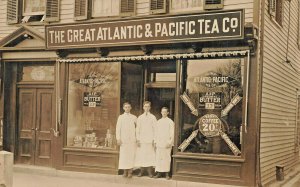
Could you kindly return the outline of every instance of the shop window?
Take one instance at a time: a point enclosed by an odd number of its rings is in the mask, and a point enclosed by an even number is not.
[[[188,60],[183,66],[183,77],[182,82],[183,90],[181,94],[182,104],[181,139],[179,147],[179,151],[197,153],[218,154],[233,155],[237,156],[241,154],[242,142],[242,128],[244,112],[243,110],[245,102],[243,98],[244,88],[244,69],[243,59],[218,59],[196,60]]]
[[[18,75],[19,73],[18,81],[21,82],[27,82],[44,81],[53,82],[55,78],[54,73],[54,66],[52,65],[44,65],[28,64],[24,64],[20,66]]]
[[[282,26],[283,14],[283,0],[269,0],[269,13],[271,16],[271,18],[275,20],[278,24]]]
[[[59,0],[8,0],[7,3],[7,23],[9,24],[33,22],[39,21],[37,22],[49,22],[58,21],[59,19]],[[19,8],[21,8],[21,11],[19,11]]]
[[[77,20],[85,20],[91,18],[103,17],[120,16],[130,16],[135,15],[136,4],[136,0],[109,0],[111,1],[103,0],[75,0],[74,19]],[[91,8],[91,11],[88,10]]]
[[[203,0],[171,0],[171,3],[170,12],[188,11],[191,11],[196,10],[194,11],[201,10],[199,11],[203,10]]]
[[[120,101],[119,97],[120,91],[119,75],[120,63],[73,63],[69,65],[68,103],[68,112],[67,135],[67,146],[70,147],[96,149],[116,149],[115,132],[117,118],[119,114]]]

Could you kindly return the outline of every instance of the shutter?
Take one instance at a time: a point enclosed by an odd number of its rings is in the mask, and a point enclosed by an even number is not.
[[[74,17],[75,20],[83,20],[88,19],[88,0],[75,0]]]
[[[205,10],[216,9],[222,9],[224,6],[224,0],[205,0],[204,3],[204,8]]]
[[[268,6],[269,10],[269,14],[274,17],[275,17],[276,13],[276,0],[269,0],[269,8]]]
[[[278,23],[282,26],[283,12],[283,1],[281,0],[273,0],[277,3],[274,4],[276,5],[275,10],[275,18]]]
[[[50,22],[59,21],[59,5],[60,1],[58,0],[46,0],[46,15],[45,22]]]
[[[166,9],[167,6],[165,5],[167,4],[166,1],[167,0],[150,0],[150,14],[153,14],[166,13],[167,10]]]
[[[123,16],[131,16],[135,15],[136,5],[136,0],[120,0],[120,15]]]
[[[18,1],[20,0],[7,0],[7,24],[13,24],[18,23],[19,19],[18,20],[19,16],[18,14],[19,10],[19,5]]]

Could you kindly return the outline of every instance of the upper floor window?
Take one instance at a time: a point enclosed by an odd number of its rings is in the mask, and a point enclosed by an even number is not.
[[[269,0],[269,12],[271,16],[271,18],[273,18],[278,24],[282,26],[283,18],[283,0]]]
[[[199,10],[203,10],[203,0],[172,0],[171,3],[170,12],[185,11]]]
[[[120,16],[130,16],[135,15],[136,4],[136,0],[83,0],[75,0],[75,4],[74,17],[75,20],[84,20],[88,19],[92,17],[101,17]],[[89,11],[89,8],[91,8],[91,11]]]
[[[45,13],[46,7],[45,0],[23,0],[23,15],[25,16],[40,15],[44,15]]]
[[[25,23],[34,21],[47,22],[58,21],[59,19],[59,0],[7,0],[7,24]]]
[[[119,14],[120,9],[119,5],[119,0],[109,0],[111,1],[103,0],[92,0],[92,17],[99,17],[114,16],[118,16]]]

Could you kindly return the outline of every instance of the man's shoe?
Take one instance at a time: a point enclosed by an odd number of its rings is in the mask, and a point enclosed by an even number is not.
[[[156,172],[158,173],[152,178],[160,178],[161,177],[161,173],[160,172]]]
[[[132,178],[132,169],[129,169],[128,172],[128,176],[126,177],[131,178]]]
[[[148,175],[150,178],[153,178],[152,169],[152,167],[148,167],[147,169]]]
[[[138,175],[136,176],[141,177],[142,177],[143,173],[143,168],[140,168],[140,171]]]
[[[166,173],[166,179],[169,180],[171,179],[170,175],[167,171]]]
[[[128,172],[125,168],[123,171],[123,177],[127,177],[128,176]]]

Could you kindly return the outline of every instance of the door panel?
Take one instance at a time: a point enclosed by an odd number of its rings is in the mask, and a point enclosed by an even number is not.
[[[34,147],[35,133],[34,128],[35,130],[36,106],[36,93],[35,89],[20,89],[19,92],[19,121],[18,119],[19,125],[19,160],[21,163],[32,164],[34,163]]]
[[[55,119],[55,108],[54,106],[55,100],[52,88],[19,88],[19,101],[18,99],[19,107],[19,116],[18,120],[19,126],[19,152],[18,161],[19,163],[37,165],[48,166],[52,166],[52,140],[53,136],[51,130],[53,126]]]
[[[54,107],[53,102],[54,104],[53,90],[51,89],[37,89],[37,113],[36,134],[36,141],[35,160],[35,164],[37,165],[50,166],[52,162],[51,150],[52,148],[51,143],[52,138],[51,129],[54,122]]]

